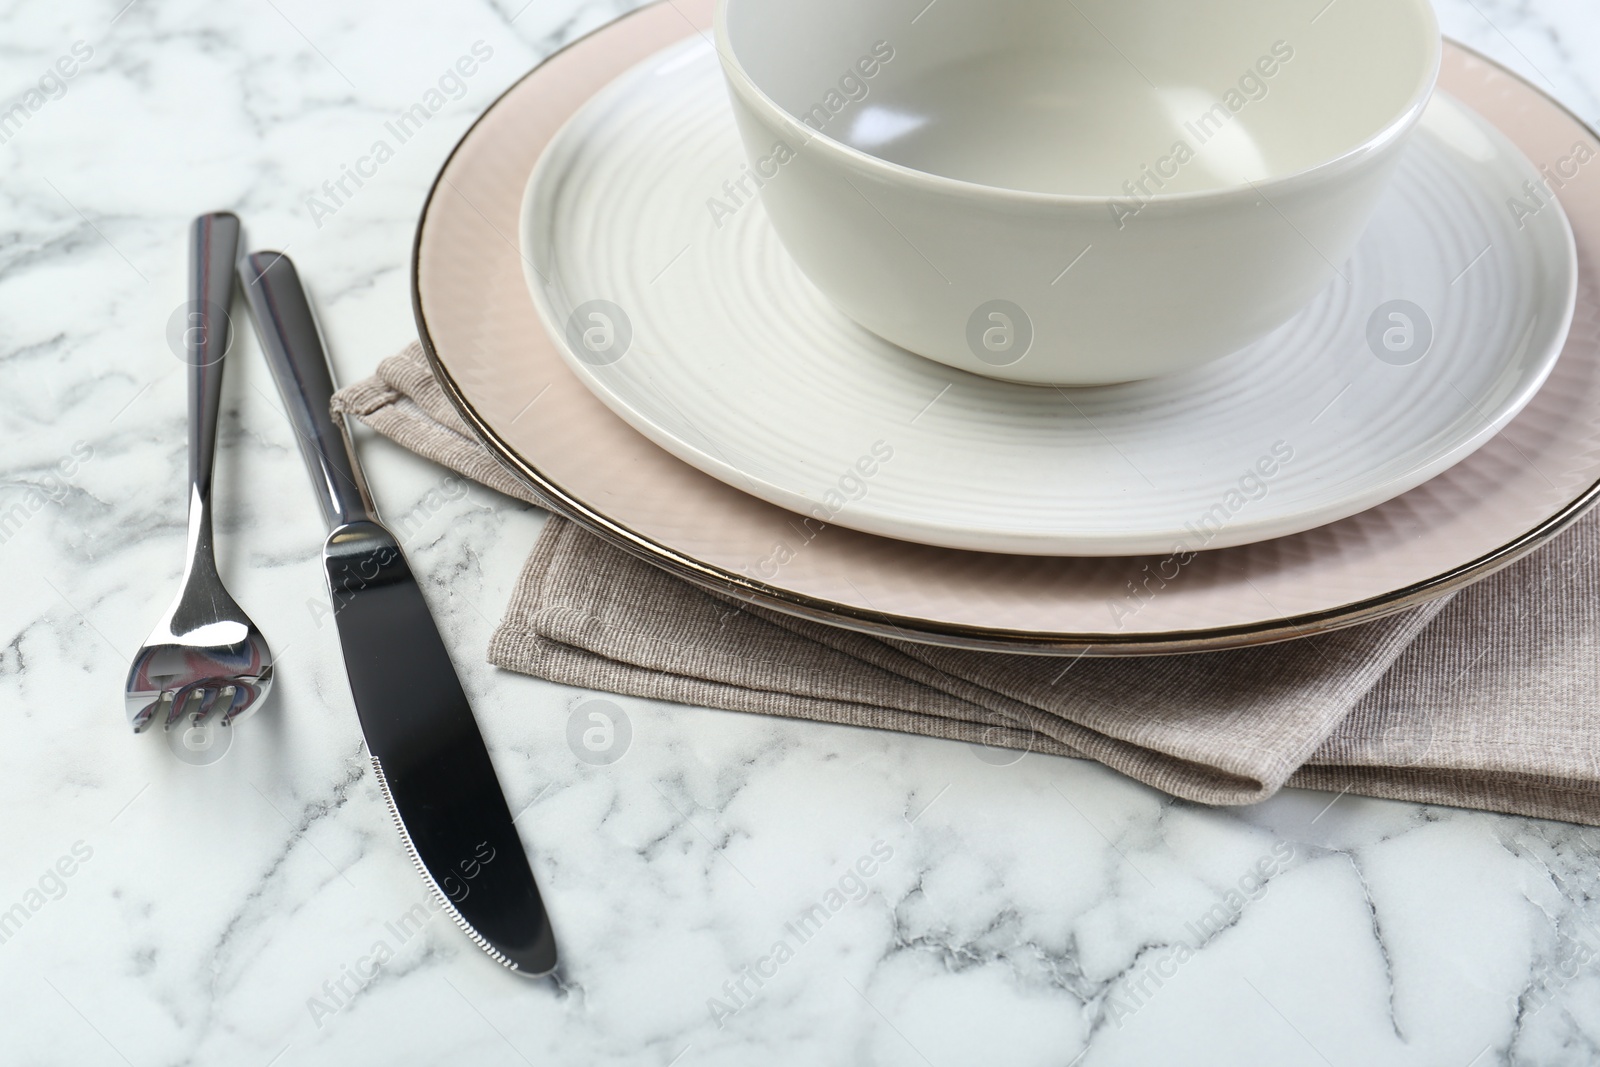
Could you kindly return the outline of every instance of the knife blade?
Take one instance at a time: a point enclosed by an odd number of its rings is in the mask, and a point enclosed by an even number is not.
[[[328,410],[335,387],[320,330],[293,263],[279,252],[257,252],[239,262],[240,278],[260,340],[317,488],[318,501],[331,530],[324,547],[325,574],[351,690],[376,777],[408,853],[446,911],[477,945],[508,969],[533,977],[549,973],[556,965],[556,946],[543,903],[478,726],[433,618],[399,543],[378,519],[344,419]]]

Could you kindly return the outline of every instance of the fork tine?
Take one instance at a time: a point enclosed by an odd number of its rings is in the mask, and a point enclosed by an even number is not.
[[[190,721],[192,725],[202,725],[212,712],[222,691],[222,687],[208,687],[197,691],[202,695],[199,703],[190,713]]]
[[[134,717],[132,721],[133,730],[136,735],[148,729],[165,694],[159,692],[154,699],[140,710]]]
[[[155,706],[152,710],[152,724],[157,718],[162,720],[163,729],[167,729],[170,725],[170,720],[172,713],[172,705],[175,695],[173,690],[168,689],[161,692]]]
[[[192,697],[202,691],[203,683],[192,683],[177,689],[173,696],[171,705],[165,718],[164,729],[169,730],[181,721],[183,714]]]
[[[236,719],[245,714],[261,695],[260,685],[236,679],[230,705],[220,718],[221,725],[228,726]]]

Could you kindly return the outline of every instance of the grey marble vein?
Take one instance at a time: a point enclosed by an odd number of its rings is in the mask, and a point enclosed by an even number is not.
[[[179,580],[184,534],[183,378],[166,331],[184,296],[184,226],[200,210],[240,211],[253,246],[287,248],[315,291],[341,379],[354,381],[411,338],[408,265],[416,213],[444,156],[482,108],[540,57],[637,5],[629,0],[465,0],[461,4],[26,0],[9,5],[0,53],[0,101],[11,100],[81,41],[93,57],[0,148],[0,511],[24,505],[0,540],[1,810],[8,812],[0,856],[0,1064],[881,1064],[1540,1064],[1600,1063],[1600,831],[1482,814],[1292,791],[1254,808],[1219,812],[1173,801],[1090,764],[1031,755],[997,768],[963,745],[749,717],[569,689],[489,669],[481,655],[543,517],[365,435],[362,444],[381,509],[398,526],[460,668],[555,920],[565,959],[555,978],[532,984],[507,975],[437,916],[397,840],[365,760],[321,583],[319,522],[291,432],[242,316],[227,379],[216,502],[220,566],[281,657],[272,702],[214,763],[181,759],[162,737],[129,735],[118,700],[126,662]],[[1600,10],[1555,0],[1439,0],[1445,30],[1537,81],[1590,122],[1600,121]],[[494,57],[373,179],[320,218],[307,205],[448,65],[480,40]],[[569,731],[595,700],[627,716],[632,741],[614,763],[585,762]]]

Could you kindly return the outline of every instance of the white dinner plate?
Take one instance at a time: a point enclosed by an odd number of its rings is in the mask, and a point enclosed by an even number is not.
[[[886,343],[841,314],[801,274],[770,229],[736,133],[715,55],[706,40],[693,36],[639,64],[579,108],[543,154],[526,187],[521,223],[524,268],[535,304],[572,370],[622,419],[676,457],[756,497],[830,525],[947,548],[1029,555],[1107,556],[1223,548],[1311,530],[1395,498],[1471,455],[1522,410],[1550,373],[1572,322],[1577,276],[1574,237],[1558,202],[1529,196],[1545,179],[1502,133],[1442,91],[1430,106],[1397,179],[1354,257],[1312,306],[1265,340],[1196,372],[1096,389],[1050,389],[994,381],[947,368]],[[1064,250],[1061,286],[1095,267],[1092,250]]]

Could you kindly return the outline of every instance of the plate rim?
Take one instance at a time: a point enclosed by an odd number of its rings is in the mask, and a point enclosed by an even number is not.
[[[1219,549],[1269,541],[1314,530],[1394,500],[1449,470],[1485,446],[1521,414],[1547,382],[1567,343],[1577,304],[1579,265],[1575,237],[1565,209],[1555,200],[1554,233],[1542,250],[1530,254],[1538,277],[1547,258],[1561,260],[1551,286],[1535,285],[1533,326],[1549,326],[1551,340],[1532,373],[1487,416],[1479,404],[1485,397],[1468,398],[1482,421],[1466,432],[1453,435],[1449,446],[1398,474],[1365,480],[1360,490],[1321,503],[1229,525],[1227,536],[1206,547]],[[686,439],[681,431],[644,412],[632,395],[576,355],[557,325],[561,317],[551,290],[565,288],[541,273],[527,239],[538,219],[538,179],[551,163],[554,148],[570,135],[597,92],[561,124],[525,182],[517,218],[523,277],[547,333],[566,367],[617,417],[675,458],[728,485],[785,510],[804,515],[823,505],[790,482],[752,473]],[[862,534],[955,551],[1035,557],[1127,558],[1161,554],[1186,537],[1181,527],[1121,532],[1038,532],[874,512],[830,523]],[[1537,180],[1538,168],[1498,127],[1443,88],[1433,95],[1468,116],[1478,130],[1505,144],[1518,178]],[[691,44],[691,34],[644,59],[607,84],[602,94],[626,79],[648,77],[666,52]],[[1496,366],[1502,369],[1518,361],[1514,347],[1496,354]],[[1547,323],[1544,313],[1547,304],[1562,311]],[[727,279],[703,274],[698,280],[712,285]],[[982,428],[990,423],[976,422],[968,426]]]
[[[944,622],[872,610],[790,590],[701,561],[625,526],[563,490],[520,455],[478,413],[438,353],[423,306],[420,279],[423,236],[431,209],[458,154],[484,121],[510,95],[552,59],[626,21],[663,6],[675,6],[672,0],[655,0],[573,39],[544,57],[502,91],[467,127],[440,165],[424,199],[413,238],[410,271],[411,302],[420,345],[431,372],[466,425],[500,463],[528,485],[550,512],[578,525],[604,541],[701,588],[768,609],[873,636],[969,650],[1055,656],[1125,657],[1218,651],[1272,644],[1375,621],[1420,605],[1494,574],[1551,541],[1600,502],[1599,478],[1560,509],[1515,538],[1483,555],[1401,588],[1323,610],[1222,627],[1118,634],[1041,631]],[[1503,64],[1452,38],[1447,44],[1520,82],[1599,142],[1600,132],[1556,98]]]

